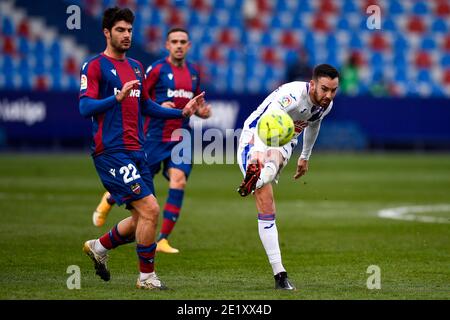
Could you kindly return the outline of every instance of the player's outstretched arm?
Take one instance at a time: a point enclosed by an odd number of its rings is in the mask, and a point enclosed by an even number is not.
[[[96,99],[88,97],[81,97],[79,104],[79,108],[80,114],[84,117],[90,117],[95,115],[106,111],[112,107],[117,103],[115,96],[113,96],[103,99]]]
[[[203,119],[206,119],[210,117],[211,115],[211,106],[209,104],[205,104],[205,105],[199,108],[195,114],[199,117]]]
[[[182,112],[184,117],[189,117],[195,113],[196,113],[199,108],[203,108],[207,105],[206,104],[204,97],[205,93],[204,91],[190,100],[183,109]]]
[[[298,160],[296,174],[295,172],[294,179],[297,179],[306,174],[308,170],[308,160],[300,158]]]
[[[164,107],[158,104],[152,100],[151,99],[147,99],[143,104],[142,112],[146,115],[152,117],[154,117],[164,119],[176,119],[183,118],[182,110]]]
[[[121,102],[128,96],[135,85],[139,84],[139,80],[134,80],[124,84],[121,91],[117,94],[104,99],[99,99],[91,98],[87,96],[83,96],[80,100],[79,105],[79,110],[81,115],[85,117],[90,117],[100,113],[103,113],[117,104],[117,102]]]

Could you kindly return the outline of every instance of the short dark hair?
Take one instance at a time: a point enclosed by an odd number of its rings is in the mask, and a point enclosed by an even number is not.
[[[337,78],[335,77],[339,78],[339,73],[337,69],[332,66],[328,64],[320,64],[316,66],[315,65],[313,72],[313,79],[316,80],[321,77],[328,77],[332,79]]]
[[[166,39],[168,39],[170,34],[176,32],[183,32],[187,34],[189,38],[189,32],[185,29],[181,27],[174,27],[172,28],[168,31],[166,35]]]
[[[131,10],[127,8],[122,9],[116,6],[116,7],[109,8],[104,11],[102,25],[102,29],[107,29],[111,31],[111,30],[117,22],[121,21],[125,21],[131,24],[133,24],[135,16]]]

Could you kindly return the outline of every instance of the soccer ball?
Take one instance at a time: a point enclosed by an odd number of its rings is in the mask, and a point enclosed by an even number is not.
[[[266,111],[261,117],[257,125],[257,133],[260,138],[267,146],[271,146],[275,147],[282,146],[288,143],[292,138],[295,132],[294,128],[294,124],[292,119],[285,111],[278,109],[271,109],[273,110]]]

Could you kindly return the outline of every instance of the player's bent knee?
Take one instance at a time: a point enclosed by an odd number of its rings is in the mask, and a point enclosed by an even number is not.
[[[160,208],[157,201],[156,200],[153,196],[148,196],[144,198],[137,201],[133,203],[134,208],[136,209],[139,214],[139,218],[149,219],[153,219],[158,217],[160,210]]]
[[[174,189],[184,189],[186,186],[186,179],[184,175],[181,177],[177,177],[173,179],[170,180],[170,187]]]

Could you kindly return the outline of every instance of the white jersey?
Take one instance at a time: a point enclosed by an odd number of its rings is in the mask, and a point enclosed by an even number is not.
[[[289,83],[284,84],[271,93],[246,120],[244,124],[244,130],[255,128],[260,117],[267,111],[275,108],[283,110],[289,114],[293,120],[295,125],[295,134],[292,141],[296,146],[298,136],[305,130],[303,138],[303,149],[301,155],[301,159],[309,159],[314,144],[318,135],[322,119],[332,110],[333,100],[326,109],[320,106],[313,105],[309,95],[309,82],[294,81]]]

